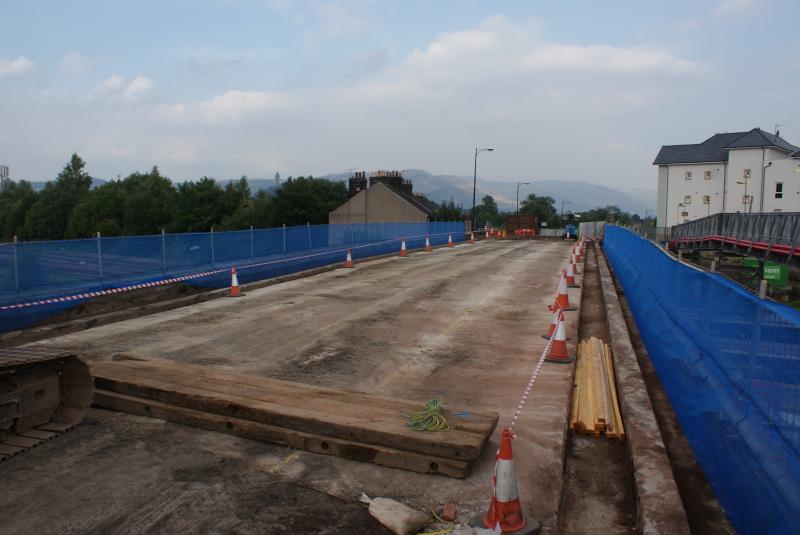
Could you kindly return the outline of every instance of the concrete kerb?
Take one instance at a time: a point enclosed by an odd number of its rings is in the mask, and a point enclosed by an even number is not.
[[[635,485],[637,531],[646,534],[663,534],[678,535],[690,533],[688,522],[664,443],[630,337],[606,258],[601,249],[594,245],[597,256],[603,298],[606,310],[610,345],[612,354],[621,410],[626,429],[626,445],[632,465]]]
[[[50,338],[135,318],[228,296],[230,291],[228,287],[196,294],[143,305],[133,306],[105,313],[72,319],[61,322],[31,327],[26,329],[0,334],[0,348],[24,344],[39,340]],[[332,271],[343,267],[344,261],[332,264],[240,285],[241,291],[245,292]],[[360,264],[397,257],[398,253],[394,252],[361,259],[354,263],[356,267]],[[425,253],[424,248],[408,249],[408,255]],[[447,248],[447,244],[434,246],[433,250]],[[455,242],[455,247],[468,244],[464,242]],[[139,291],[150,291],[147,289]]]

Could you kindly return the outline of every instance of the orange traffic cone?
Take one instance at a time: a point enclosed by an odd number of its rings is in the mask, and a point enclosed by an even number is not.
[[[425,252],[431,252],[432,249],[430,243],[429,239],[426,235],[425,248]]]
[[[573,265],[568,263],[565,269],[565,276],[568,287],[577,288],[581,286],[575,282],[575,270]]]
[[[560,320],[557,325],[554,338],[552,341],[549,354],[545,359],[546,361],[556,363],[571,363],[574,359],[569,356],[567,348],[566,341],[564,321]]]
[[[550,310],[555,310],[560,309],[564,311],[572,311],[577,309],[574,307],[570,307],[567,286],[566,279],[562,274],[559,284],[558,289],[558,293],[555,300],[554,304],[550,308]]]
[[[407,256],[406,251],[406,247],[405,240],[402,240],[401,243],[401,248],[400,255],[401,257],[405,257]]]
[[[452,235],[448,235],[448,242],[447,246],[450,247],[454,247],[454,245],[452,239]]]
[[[232,266],[231,273],[231,278],[230,297],[239,297],[241,294],[240,288],[238,283],[237,268]]]
[[[570,263],[572,266],[574,275],[575,274],[580,274],[578,267],[578,265],[574,255],[570,255]]]
[[[487,229],[485,234],[485,238],[488,239],[490,238],[490,233],[488,229]]]
[[[557,327],[559,321],[564,321],[564,315],[562,310],[558,309],[553,312],[551,323],[547,334],[541,336],[544,338],[549,340],[553,335]],[[565,339],[569,340],[569,336]]]
[[[470,232],[470,236],[469,243],[471,244],[475,244],[476,242],[474,234],[474,232],[472,232],[471,234]]]
[[[575,244],[573,248],[572,254],[574,255],[576,263],[580,262],[581,260],[581,250],[577,243]]]
[[[503,429],[500,448],[497,454],[493,484],[494,492],[487,512],[483,519],[483,525],[487,528],[504,533],[512,533],[519,532],[525,528],[527,523],[523,516],[518,492],[511,444],[512,434],[509,429]]]
[[[347,252],[346,261],[344,267],[347,268],[352,268],[354,267],[353,263],[350,249],[348,249]]]

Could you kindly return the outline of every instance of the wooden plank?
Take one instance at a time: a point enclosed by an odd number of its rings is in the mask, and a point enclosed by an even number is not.
[[[610,371],[610,387],[612,395],[614,412],[617,430],[617,437],[620,441],[624,441],[625,437],[624,426],[622,420],[616,387],[615,374],[614,375],[613,360],[610,348],[606,345],[606,359],[607,359]]]
[[[3,443],[0,443],[0,454],[8,456],[13,456],[25,450],[26,448],[11,445]]]
[[[37,425],[37,429],[45,431],[49,431],[57,433],[63,433],[75,426],[71,424],[52,422],[49,423],[38,426]]]
[[[317,401],[326,400],[337,404],[348,403],[362,407],[367,404],[372,408],[381,408],[395,413],[398,409],[404,412],[419,410],[424,403],[402,399],[350,391],[344,397],[342,390],[302,384],[249,374],[234,373],[199,365],[182,363],[165,359],[148,358],[127,354],[116,354],[112,361],[115,365],[141,370],[155,370],[162,376],[169,369],[173,379],[188,386],[195,383],[186,382],[192,378],[203,377],[219,382],[227,382],[235,384],[239,387],[243,385],[259,388],[259,394],[270,393],[274,394],[269,400],[285,398],[296,399],[309,397]],[[484,414],[471,412],[467,420],[455,418],[453,424],[460,430],[482,434],[492,433],[497,423],[497,413]],[[100,368],[110,365],[109,361],[97,361],[91,363],[92,368]],[[448,416],[448,409],[443,412]]]
[[[48,440],[53,437],[58,436],[58,433],[47,431],[40,430],[36,429],[29,429],[18,434],[25,437],[42,440]]]
[[[25,449],[35,447],[43,441],[41,439],[29,438],[17,435],[14,436],[6,437],[3,442],[3,444],[7,445],[21,448]]]
[[[466,460],[476,459],[491,433],[483,434],[457,429],[434,433],[420,433],[405,427],[405,414],[400,410],[392,411],[385,407],[372,407],[368,404],[335,403],[331,397],[334,393],[346,400],[351,393],[329,389],[328,398],[323,400],[315,399],[304,385],[291,384],[294,395],[281,396],[266,388],[258,388],[246,383],[239,383],[196,375],[185,376],[179,367],[162,368],[154,365],[118,366],[118,362],[105,362],[92,368],[97,388],[201,411],[263,423],[300,431],[319,434],[446,458]],[[456,423],[457,417],[450,416],[449,421]]]
[[[454,477],[462,478],[467,476],[471,465],[467,462],[414,453],[375,445],[369,445],[332,437],[296,431],[252,421],[218,415],[102,390],[96,390],[94,399],[98,406],[139,415],[153,417],[257,440],[280,444],[321,454],[334,455],[345,458],[424,473],[438,473]]]

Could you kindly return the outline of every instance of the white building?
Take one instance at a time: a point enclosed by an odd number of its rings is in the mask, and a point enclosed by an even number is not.
[[[657,226],[666,227],[721,212],[763,212],[800,211],[800,148],[785,141],[778,135],[755,128],[747,132],[725,133],[717,134],[698,144],[663,146],[653,162],[658,168]]]

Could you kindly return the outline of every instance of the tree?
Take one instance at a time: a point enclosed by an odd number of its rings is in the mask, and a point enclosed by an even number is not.
[[[223,201],[225,193],[213,178],[203,177],[198,182],[189,181],[179,184],[177,190],[177,197],[173,227],[177,232],[208,232],[212,226],[221,221],[223,213]]]
[[[24,227],[24,232],[26,239],[60,239],[64,237],[72,211],[82,199],[90,190],[92,179],[84,170],[85,163],[77,154],[73,154],[70,160],[54,182],[48,182],[36,201],[27,212]]]
[[[22,232],[26,214],[30,208],[36,201],[38,197],[30,182],[24,181],[15,182],[8,180],[3,182],[2,189],[0,189],[0,241],[11,241],[15,235],[19,235]]]
[[[494,227],[499,227],[505,222],[505,216],[500,213],[497,205],[494,199],[491,195],[487,195],[482,198],[480,205],[476,206],[476,228],[483,228],[488,222]]]
[[[253,198],[248,199],[247,203],[239,208],[234,213],[223,218],[220,224],[220,230],[238,230],[247,229],[251,227],[258,228],[266,228],[270,226],[272,221],[273,201],[272,197],[264,190],[259,190]]]
[[[161,229],[169,227],[176,209],[177,193],[170,179],[161,175],[155,165],[149,173],[132,173],[122,183],[124,194],[121,223],[126,235],[138,235],[159,233]]]
[[[431,220],[442,221],[455,221],[463,219],[463,209],[462,205],[456,205],[452,199],[447,202],[443,201],[438,205],[438,209],[433,212],[430,216]]]
[[[307,223],[316,224],[327,224],[329,212],[343,204],[347,199],[347,192],[343,182],[302,176],[295,179],[289,178],[275,193],[272,225],[278,226],[285,224],[289,226],[302,225]]]
[[[122,221],[123,213],[123,187],[121,181],[110,181],[87,193],[72,211],[65,235],[69,238],[80,238],[91,237],[100,231],[102,235],[113,236],[121,235],[123,231]]]
[[[529,194],[521,203],[520,213],[535,215],[539,223],[545,222],[551,227],[558,226],[559,220],[557,211],[555,207],[555,200],[549,196],[538,196],[534,194]]]

